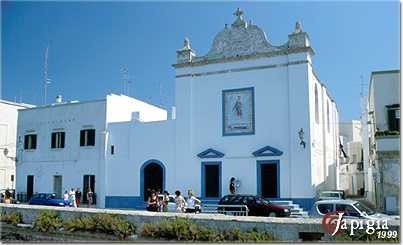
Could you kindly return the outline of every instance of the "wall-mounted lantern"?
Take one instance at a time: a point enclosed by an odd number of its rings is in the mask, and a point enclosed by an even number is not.
[[[301,128],[298,133],[300,141],[300,145],[304,146],[302,147],[305,148],[306,146],[306,144],[304,140],[304,132],[302,128]]]

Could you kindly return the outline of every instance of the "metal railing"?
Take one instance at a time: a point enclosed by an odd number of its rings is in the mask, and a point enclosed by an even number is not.
[[[202,205],[202,212],[205,213],[217,213],[226,215],[239,216],[248,216],[249,210],[247,206],[245,205],[226,205],[208,204],[204,204],[206,205]]]

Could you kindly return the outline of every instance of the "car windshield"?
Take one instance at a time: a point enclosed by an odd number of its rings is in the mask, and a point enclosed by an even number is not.
[[[55,199],[55,194],[49,194],[45,197],[48,199]]]
[[[269,201],[268,201],[261,197],[256,197],[256,203],[259,204],[270,204]]]
[[[359,202],[353,204],[359,211],[364,212],[368,215],[371,215],[375,213],[375,211],[374,211],[368,207],[363,204]]]
[[[338,193],[322,193],[321,196],[324,197],[332,197],[339,198],[340,197]]]

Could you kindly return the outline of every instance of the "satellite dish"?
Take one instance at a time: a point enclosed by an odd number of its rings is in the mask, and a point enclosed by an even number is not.
[[[4,148],[3,153],[6,157],[7,156],[9,152],[8,148]]]

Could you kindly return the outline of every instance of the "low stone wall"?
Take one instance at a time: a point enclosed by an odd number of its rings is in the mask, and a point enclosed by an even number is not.
[[[331,240],[332,238],[324,233],[321,223],[321,219],[317,218],[278,218],[245,216],[247,217],[227,216],[220,214],[204,214],[158,213],[143,211],[105,209],[61,207],[54,207],[30,205],[0,204],[1,211],[10,212],[15,211],[22,214],[24,223],[32,223],[40,212],[44,210],[52,210],[58,212],[60,216],[63,220],[84,216],[91,216],[99,213],[116,214],[134,224],[140,230],[145,223],[158,223],[165,219],[172,219],[176,217],[189,218],[196,224],[219,230],[231,229],[237,227],[245,231],[255,227],[260,230],[265,230],[271,232],[276,239],[287,241],[295,241],[300,240],[302,234],[314,234],[321,235],[323,240]],[[393,221],[388,224],[390,228],[399,230],[399,221]]]

